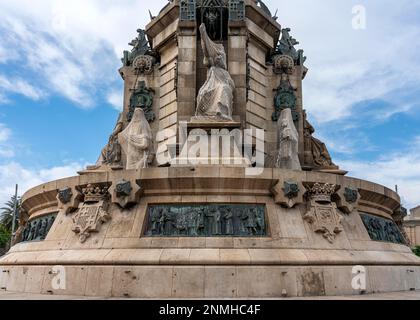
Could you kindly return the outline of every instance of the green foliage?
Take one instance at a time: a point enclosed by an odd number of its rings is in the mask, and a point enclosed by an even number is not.
[[[11,237],[11,232],[6,228],[2,225],[0,225],[0,248],[2,248],[6,247],[7,243],[10,241]]]
[[[415,254],[420,257],[420,246],[416,246],[415,248],[413,248],[414,255]]]
[[[0,208],[0,221],[1,225],[5,227],[7,230],[11,232],[13,219],[13,214],[15,202],[15,196],[12,196],[10,200],[6,203],[4,207]],[[17,199],[18,203],[17,204],[17,214],[15,224],[15,226],[17,226],[18,218],[20,210],[21,204],[21,199],[19,196]]]

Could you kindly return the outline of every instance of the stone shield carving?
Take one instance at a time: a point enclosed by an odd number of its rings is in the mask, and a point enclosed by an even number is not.
[[[337,205],[331,201],[331,197],[336,191],[336,185],[332,184],[326,184],[316,183],[311,186],[307,184],[306,188],[308,192],[309,199],[308,210],[304,217],[304,220],[311,224],[314,232],[322,233],[323,237],[331,243],[333,243],[337,235],[343,231],[342,224],[341,225],[342,217],[338,212]]]
[[[82,192],[85,197],[84,203],[81,206],[73,218],[73,226],[72,231],[79,235],[80,242],[83,243],[88,239],[93,232],[99,232],[102,224],[110,220],[112,216],[108,213],[109,201],[108,187],[88,185],[87,187],[82,189]]]
[[[154,91],[151,89],[146,87],[146,83],[144,81],[140,81],[137,87],[132,94],[130,100],[129,111],[127,114],[127,121],[130,122],[133,116],[136,109],[139,108],[143,109],[145,115],[148,122],[152,122],[155,120],[156,116],[153,110],[153,95]]]

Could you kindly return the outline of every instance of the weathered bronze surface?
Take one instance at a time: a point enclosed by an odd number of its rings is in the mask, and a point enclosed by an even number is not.
[[[147,214],[148,215],[147,224],[145,235],[158,237],[163,236],[202,237],[230,236],[247,237],[267,236],[265,217],[265,205],[259,205],[244,204],[238,205],[217,204],[195,205],[170,205],[155,205],[149,206]]]
[[[23,232],[22,242],[35,241],[40,241],[45,240],[56,218],[57,213],[51,213],[51,214],[34,219],[28,222]]]
[[[394,221],[380,217],[368,214],[361,214],[362,220],[372,240],[377,241],[383,241],[395,243],[400,244],[405,244],[406,242],[398,227]]]

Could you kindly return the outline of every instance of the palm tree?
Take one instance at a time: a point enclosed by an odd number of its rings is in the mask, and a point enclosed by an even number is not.
[[[15,196],[12,196],[10,200],[6,203],[4,207],[0,208],[0,222],[7,230],[12,231],[13,218],[13,214],[16,200]],[[14,225],[17,225],[17,223],[21,206],[21,198],[17,196],[17,213],[15,219],[16,224]]]

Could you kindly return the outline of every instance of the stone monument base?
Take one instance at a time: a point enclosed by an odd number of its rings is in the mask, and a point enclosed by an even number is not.
[[[33,221],[55,214],[55,221],[44,240],[23,241],[12,247],[9,253],[0,259],[0,288],[8,292],[37,293],[97,297],[169,298],[265,298],[329,296],[416,290],[420,290],[420,259],[404,244],[372,239],[361,217],[384,219],[392,224],[393,210],[399,206],[399,197],[395,192],[382,186],[365,181],[326,173],[268,169],[257,176],[246,176],[246,168],[216,167],[170,168],[148,168],[137,171],[115,171],[90,173],[45,184],[28,191],[23,197],[23,204]],[[178,207],[216,208],[205,212],[204,230],[198,229],[197,236],[190,236],[190,231],[174,224],[169,228],[156,226],[155,214],[159,208],[172,208],[179,213]],[[99,186],[100,196],[107,188],[112,197],[103,199],[98,205],[107,212],[107,219],[88,230],[74,228],[81,225],[80,212],[88,213],[98,195],[95,190],[87,188],[84,200],[74,196],[88,185]],[[224,224],[218,231],[210,228],[208,222],[214,221],[218,210],[233,208],[232,235]],[[244,208],[258,208],[264,219],[242,223]],[[303,194],[324,189],[335,193],[332,202],[324,196],[307,201]],[[131,182],[132,192],[124,202],[119,198],[115,187]],[[357,190],[353,207],[342,201],[340,190]],[[58,203],[58,190],[67,189],[74,195],[65,206]],[[65,288],[57,286],[57,279],[65,280]],[[334,213],[335,220],[328,221],[330,212]],[[316,220],[320,211],[324,220]],[[286,202],[283,193],[290,195]]]

